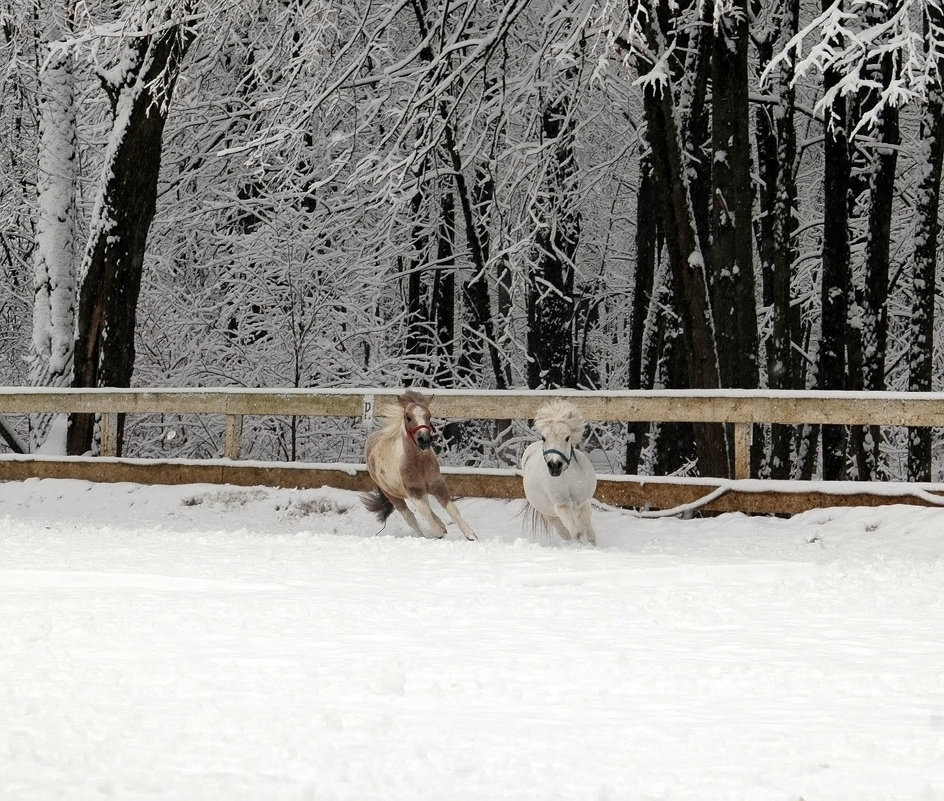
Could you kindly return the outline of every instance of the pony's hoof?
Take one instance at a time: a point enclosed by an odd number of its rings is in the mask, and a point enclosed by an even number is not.
[[[469,532],[464,535],[467,541],[476,541],[477,537],[475,533],[473,532]]]

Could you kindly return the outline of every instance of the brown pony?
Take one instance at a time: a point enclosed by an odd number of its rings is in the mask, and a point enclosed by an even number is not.
[[[432,495],[451,517],[468,540],[476,540],[475,533],[464,519],[449,494],[435,454],[431,447],[436,432],[431,420],[429,406],[432,398],[410,390],[397,397],[397,404],[391,403],[380,409],[380,416],[385,422],[384,427],[370,434],[365,444],[365,455],[368,471],[377,487],[375,491],[362,494],[362,502],[383,523],[396,508],[418,535],[424,536],[415,516],[406,503],[406,499],[412,501],[432,528],[436,537],[443,537],[446,532],[446,526],[430,507],[427,496]]]

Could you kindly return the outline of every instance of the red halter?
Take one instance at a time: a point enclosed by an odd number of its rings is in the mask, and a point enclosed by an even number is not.
[[[416,436],[420,431],[424,429],[428,430],[431,435],[435,435],[436,430],[431,422],[427,424],[427,423],[420,424],[414,427],[405,426],[406,433],[415,441]]]

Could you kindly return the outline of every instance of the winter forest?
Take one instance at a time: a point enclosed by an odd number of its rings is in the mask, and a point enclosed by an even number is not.
[[[602,389],[723,388],[926,391],[943,389],[939,198],[944,147],[944,2],[940,0],[389,0],[2,0],[0,71],[0,384],[18,386],[572,388]],[[773,426],[754,436],[753,471],[773,478],[940,479],[942,446],[930,430]],[[594,436],[614,472],[728,476],[730,458],[719,426],[625,424],[596,427]],[[261,420],[249,438],[257,458],[357,458],[363,437],[324,436],[323,423]],[[211,436],[191,421],[128,421],[123,438],[176,456],[207,455]],[[76,415],[66,433],[38,418],[23,425],[0,421],[6,440],[37,450],[49,437],[65,437],[60,450],[80,454],[95,449],[95,422]],[[492,455],[498,432],[470,422],[446,427],[449,446],[466,465]]]

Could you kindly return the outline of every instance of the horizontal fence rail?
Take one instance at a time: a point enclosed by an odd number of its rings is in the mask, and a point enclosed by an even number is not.
[[[724,423],[733,425],[735,480],[600,475],[597,499],[614,505],[663,509],[700,503],[705,510],[763,513],[792,513],[827,505],[874,505],[897,502],[937,505],[944,494],[944,485],[903,483],[750,481],[750,443],[753,424],[821,424],[944,427],[944,393],[879,393],[743,390],[715,391],[563,391],[427,390],[435,398],[432,408],[437,419],[529,420],[544,400],[563,397],[575,403],[589,422],[655,422]],[[363,464],[295,464],[241,461],[243,416],[303,416],[359,418],[369,425],[379,406],[403,391],[398,389],[87,389],[0,388],[0,415],[47,413],[93,413],[101,415],[101,457],[51,457],[12,455],[0,457],[0,479],[21,479],[35,476],[149,483],[188,483],[197,482],[314,487],[326,485],[363,491],[371,486]],[[119,413],[224,415],[226,421],[222,460],[117,459],[117,418]],[[445,469],[455,495],[507,498],[522,497],[521,477],[515,470]]]

